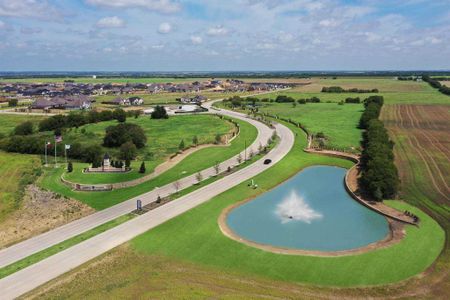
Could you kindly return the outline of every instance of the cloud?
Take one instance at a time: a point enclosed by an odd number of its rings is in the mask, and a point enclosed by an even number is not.
[[[45,0],[41,1],[33,0],[0,0],[0,16],[12,17],[25,18],[34,18],[44,20],[56,20],[58,21],[62,19],[62,15],[60,11],[55,7],[51,5]]]
[[[229,32],[230,31],[222,26],[215,26],[215,27],[208,28],[207,35],[212,36],[224,36],[228,34]]]
[[[160,24],[158,28],[158,33],[162,34],[166,34],[171,32],[172,30],[173,29],[171,24],[167,22],[164,22]]]
[[[122,19],[116,16],[111,16],[113,17],[106,17],[101,19],[97,21],[96,26],[99,28],[118,28],[125,27],[125,21]]]
[[[36,34],[42,32],[42,29],[41,28],[33,27],[22,27],[20,30],[21,33],[24,34]]]
[[[191,35],[190,40],[193,45],[197,45],[202,44],[203,40],[201,36],[192,36]]]
[[[4,23],[4,22],[0,20],[0,30],[2,30],[6,28],[6,23]]]
[[[174,13],[180,10],[181,6],[178,3],[171,0],[85,0],[85,2],[91,5],[98,6],[113,8],[140,8],[159,12],[164,13]]]

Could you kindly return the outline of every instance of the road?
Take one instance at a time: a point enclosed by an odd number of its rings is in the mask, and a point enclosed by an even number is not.
[[[130,212],[136,208],[136,200],[140,198],[143,206],[156,200],[158,196],[164,197],[176,192],[175,186],[171,183],[111,207],[82,218],[47,232],[11,246],[7,248],[0,250],[0,268],[8,265],[26,257],[84,232]],[[263,124],[257,121],[247,118],[245,115],[229,111],[217,111],[217,113],[221,113],[228,116],[244,120],[250,123],[256,127],[258,131],[258,136],[252,145],[246,151],[247,155],[252,148],[255,153],[260,143],[265,145],[271,136],[273,131]],[[180,190],[197,183],[196,175],[194,174],[179,180],[180,186]],[[226,170],[229,166],[233,166],[237,164],[237,160],[235,156],[220,164],[221,170]],[[203,178],[206,179],[215,174],[214,166],[202,171]],[[244,157],[244,151],[240,154]]]
[[[281,159],[289,152],[294,143],[294,136],[290,130],[281,124],[277,124],[276,129],[281,142],[271,151],[261,159],[249,166],[167,204],[103,233],[0,280],[0,291],[2,291],[2,299],[12,299],[78,266],[152,228],[178,215],[247,180],[262,172]],[[155,200],[158,194],[164,196],[175,192],[175,187],[171,184],[163,187],[86,217],[20,243],[0,251],[0,266],[4,266],[70,238],[133,210],[137,199],[141,199],[144,205]],[[259,122],[249,119],[243,114],[223,110],[218,113],[245,120],[257,127],[258,131],[258,136],[256,140],[249,148],[256,150],[260,142],[264,145],[272,134],[273,131],[266,126]],[[195,175],[191,175],[179,181],[183,188],[196,183]],[[223,170],[237,163],[236,156],[220,164]],[[215,174],[214,167],[202,171],[204,179]],[[273,162],[270,166],[262,164],[262,159],[271,158]]]

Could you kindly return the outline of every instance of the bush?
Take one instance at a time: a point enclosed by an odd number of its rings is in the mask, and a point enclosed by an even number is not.
[[[157,105],[151,115],[151,118],[154,119],[168,119],[169,116],[168,115],[166,109],[162,106]]]
[[[16,126],[13,133],[15,134],[13,135],[20,135],[24,136],[25,135],[29,135],[33,133],[33,123],[30,121],[26,121]]]
[[[115,126],[110,126],[106,128],[106,133],[103,141],[103,145],[107,147],[118,147],[127,142],[132,142],[137,148],[141,148],[145,146],[147,139],[145,135],[144,130],[138,125],[125,123],[121,123]]]
[[[142,162],[140,166],[139,173],[144,174],[146,171],[145,162]]]
[[[280,103],[294,103],[295,101],[295,99],[291,97],[284,95],[278,95],[275,100],[275,102]]]
[[[181,151],[185,149],[185,144],[183,138],[180,142],[179,147],[178,147]]]
[[[128,141],[120,146],[120,158],[125,160],[127,162],[128,160],[128,166],[126,167],[129,167],[129,161],[133,160],[136,157],[137,153],[137,149],[134,143],[130,141]]]
[[[67,172],[70,173],[73,171],[73,166],[72,162],[69,162],[67,168]]]
[[[117,120],[118,122],[123,123],[125,122],[127,117],[126,112],[122,109],[120,108],[116,108],[113,112],[113,118]]]
[[[102,154],[102,150],[101,146],[97,145],[88,145],[84,150],[84,160],[89,163],[92,163],[93,168],[94,167],[100,167],[102,164],[102,158],[103,158]]]
[[[16,107],[18,104],[18,100],[16,99],[9,99],[8,102],[8,106],[11,107]]]

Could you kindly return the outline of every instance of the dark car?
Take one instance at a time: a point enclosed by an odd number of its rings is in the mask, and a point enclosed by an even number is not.
[[[271,163],[273,161],[270,159],[265,159],[264,162],[265,165],[267,165]]]

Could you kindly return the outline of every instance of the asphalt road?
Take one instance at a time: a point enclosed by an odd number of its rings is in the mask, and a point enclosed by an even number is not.
[[[276,128],[281,142],[271,151],[261,159],[249,166],[169,203],[96,236],[26,268],[0,280],[1,299],[13,299],[82,264],[178,215],[247,180],[262,172],[281,159],[289,152],[294,143],[294,134],[286,127],[277,123]],[[174,184],[169,184],[160,188],[73,222],[0,251],[0,267],[5,266],[86,231],[133,210],[137,199],[141,199],[144,205],[155,200],[157,195],[166,196],[175,192]],[[248,149],[256,150],[260,143],[264,145],[272,134],[273,130],[259,122],[249,119],[244,115],[234,112],[222,110],[219,113],[247,121],[258,128],[258,136],[256,140]],[[196,183],[195,174],[179,180],[182,189]],[[224,171],[228,166],[237,165],[236,156],[220,164]],[[215,174],[214,167],[202,171],[204,179]],[[272,164],[266,166],[261,162],[268,157],[273,160]]]

